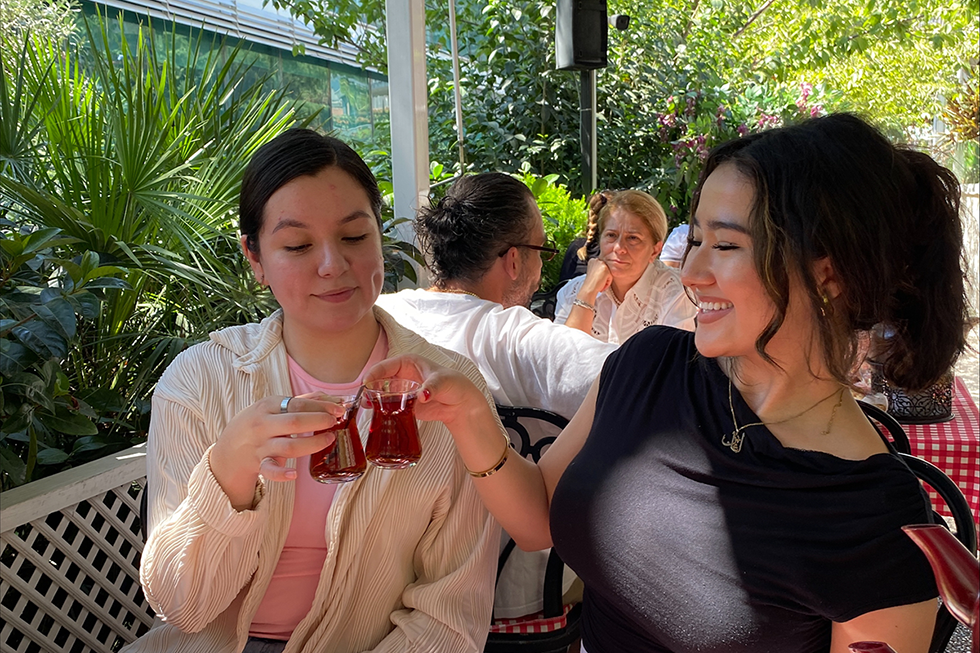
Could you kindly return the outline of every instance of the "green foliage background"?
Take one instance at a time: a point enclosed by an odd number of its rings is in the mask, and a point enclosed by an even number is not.
[[[609,67],[598,72],[599,187],[638,187],[655,193],[675,222],[685,219],[691,190],[706,148],[741,134],[832,110],[854,110],[869,117],[895,138],[912,142],[962,86],[957,73],[977,70],[979,0],[799,0],[759,2],[708,0],[613,0],[608,11],[633,17],[627,32],[609,31]],[[461,0],[456,3],[461,60],[466,169],[553,174],[577,195],[583,193],[579,170],[578,73],[554,70],[554,2],[541,0]],[[383,0],[270,0],[311,23],[327,44],[346,39],[360,46],[364,63],[385,70]],[[444,2],[427,1],[430,157],[447,165],[457,159],[447,10]],[[357,18],[377,28],[353,33],[342,26]]]
[[[223,326],[262,319],[277,307],[271,293],[255,284],[237,239],[237,201],[242,173],[254,150],[291,125],[305,125],[317,116],[252,72],[248,54],[204,33],[155,32],[149,25],[130,32],[125,24],[96,16],[68,40],[60,30],[4,29],[0,39],[0,399],[0,481],[5,489],[112,452],[145,439],[151,392],[160,374],[179,352]],[[392,237],[390,218],[384,236],[387,286],[414,274],[404,257],[419,257],[415,248]]]

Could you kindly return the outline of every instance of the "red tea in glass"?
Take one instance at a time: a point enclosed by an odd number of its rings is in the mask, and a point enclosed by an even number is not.
[[[366,449],[366,458],[374,465],[385,468],[398,469],[410,467],[416,464],[421,456],[421,447],[414,410],[419,383],[403,379],[381,379],[366,384],[364,392],[365,404],[373,410]]]
[[[317,433],[328,432],[334,434],[336,440],[324,449],[311,455],[310,460],[310,473],[312,478],[323,483],[338,483],[351,481],[361,476],[366,471],[366,461],[355,419],[358,408],[355,395],[333,398],[345,407],[345,415],[334,427]]]

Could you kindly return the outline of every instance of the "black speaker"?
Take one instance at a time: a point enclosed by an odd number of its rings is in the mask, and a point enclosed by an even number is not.
[[[555,37],[557,70],[587,70],[607,67],[607,0],[557,0],[556,17],[556,33]]]

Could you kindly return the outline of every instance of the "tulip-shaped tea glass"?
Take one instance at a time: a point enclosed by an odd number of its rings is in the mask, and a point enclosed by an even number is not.
[[[331,396],[330,399],[345,407],[345,412],[336,425],[325,431],[334,434],[336,440],[322,450],[311,455],[310,460],[310,473],[313,479],[325,483],[338,483],[351,481],[361,476],[366,471],[366,461],[356,423],[356,417],[358,410],[358,395]]]
[[[362,404],[373,410],[366,450],[366,458],[374,465],[385,468],[399,469],[413,466],[419,461],[421,454],[421,446],[414,412],[414,408],[420,384],[410,380],[393,378],[375,380],[365,384]]]

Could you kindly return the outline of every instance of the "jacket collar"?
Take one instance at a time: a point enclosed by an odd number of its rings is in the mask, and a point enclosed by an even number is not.
[[[209,334],[211,341],[226,348],[236,355],[234,365],[235,369],[247,373],[253,373],[278,347],[284,347],[282,340],[282,309],[278,309],[271,315],[260,322],[226,328]],[[376,306],[372,308],[375,316],[387,334],[389,346],[389,357],[402,353],[422,341],[421,337],[397,323],[387,312]]]

